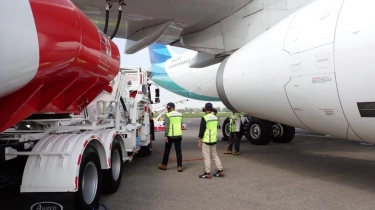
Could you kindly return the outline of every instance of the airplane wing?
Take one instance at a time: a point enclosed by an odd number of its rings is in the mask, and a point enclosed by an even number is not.
[[[232,53],[301,7],[313,1],[314,0],[125,0],[119,29],[115,37],[128,39],[125,48],[125,53],[132,54],[142,49],[155,42],[177,46],[210,54],[216,57],[225,56]],[[105,23],[106,1],[80,0],[72,0],[102,31]],[[111,35],[115,27],[118,15],[118,1],[111,1],[112,7],[109,11],[109,21],[107,35]]]

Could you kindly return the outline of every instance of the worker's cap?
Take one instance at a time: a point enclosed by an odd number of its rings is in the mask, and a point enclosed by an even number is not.
[[[167,109],[174,108],[175,108],[175,104],[171,102],[167,104]]]
[[[204,109],[208,110],[212,110],[213,108],[213,107],[212,103],[206,103]]]

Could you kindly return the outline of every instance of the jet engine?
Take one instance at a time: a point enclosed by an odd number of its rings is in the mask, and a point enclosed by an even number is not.
[[[261,138],[265,135],[274,135],[281,130],[286,135],[290,135],[290,127],[296,127],[351,140],[365,141],[375,143],[374,135],[372,130],[375,126],[375,97],[373,93],[375,87],[374,76],[375,62],[373,58],[375,54],[375,15],[373,11],[373,2],[369,0],[318,0],[302,8],[235,52],[221,63],[218,71],[216,85],[221,100],[228,108],[249,114],[257,123],[250,122],[249,131],[256,137]],[[265,140],[257,143],[264,144],[269,143]]]

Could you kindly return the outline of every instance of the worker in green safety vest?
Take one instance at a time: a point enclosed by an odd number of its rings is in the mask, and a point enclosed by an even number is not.
[[[230,137],[228,143],[228,150],[223,154],[227,154],[240,155],[240,135],[241,119],[241,115],[238,113],[234,111],[233,110],[229,118],[230,120],[229,124],[230,128]],[[234,143],[235,152],[232,153],[232,149]]]
[[[175,110],[175,104],[173,103],[168,103],[167,106],[168,113],[165,116],[165,147],[164,152],[163,159],[161,164],[158,164],[158,168],[162,170],[167,170],[167,167],[170,151],[173,143],[175,146],[175,148],[177,160],[177,164],[178,172],[182,172],[183,171],[182,164],[182,153],[181,149],[182,135],[182,114],[176,111]]]
[[[206,103],[203,110],[206,114],[201,120],[199,133],[198,138],[198,149],[202,149],[202,153],[204,158],[204,165],[205,163],[204,173],[198,177],[200,178],[211,179],[211,174],[210,169],[211,161],[210,157],[212,157],[216,165],[217,169],[216,173],[212,176],[219,177],[224,177],[224,173],[222,165],[220,160],[217,154],[216,147],[217,140],[218,124],[218,118],[212,113],[213,107],[211,103]]]

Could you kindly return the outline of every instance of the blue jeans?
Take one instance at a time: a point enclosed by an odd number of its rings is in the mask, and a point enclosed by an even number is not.
[[[241,141],[240,137],[239,132],[237,132],[232,133],[231,131],[229,141],[228,151],[232,151],[233,144],[234,144],[234,148],[236,152],[240,152],[240,139]],[[234,136],[234,133],[236,134],[236,136]],[[233,140],[234,138],[234,142]]]

